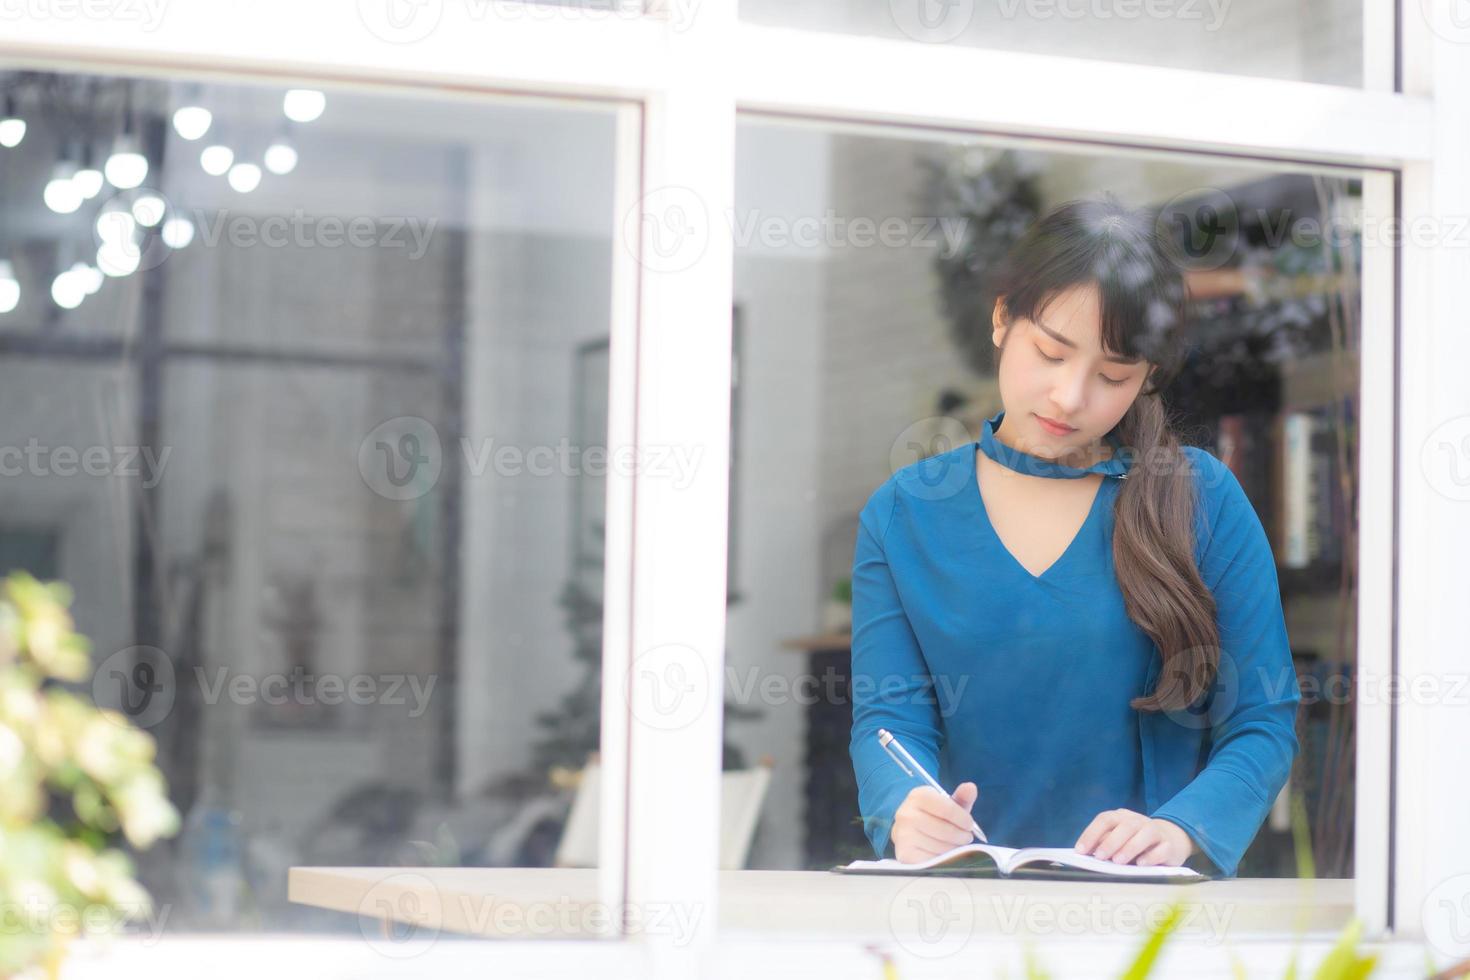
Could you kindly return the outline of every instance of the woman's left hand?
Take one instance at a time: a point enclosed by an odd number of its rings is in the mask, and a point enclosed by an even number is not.
[[[1193,840],[1179,825],[1167,820],[1154,818],[1126,809],[1115,809],[1099,813],[1083,832],[1074,846],[1078,852],[1122,864],[1179,866],[1198,849]]]

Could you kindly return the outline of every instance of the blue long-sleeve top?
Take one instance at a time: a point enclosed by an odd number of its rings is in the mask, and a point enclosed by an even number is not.
[[[920,778],[906,776],[877,741],[876,731],[886,727],[949,790],[969,779],[980,791],[972,812],[991,842],[1011,846],[1072,846],[1097,813],[1119,807],[1175,822],[1189,834],[1220,876],[1231,877],[1288,776],[1298,745],[1294,728],[1300,693],[1289,649],[1274,559],[1260,520],[1229,467],[1201,448],[1185,447],[1197,492],[1195,561],[1216,602],[1221,651],[1215,684],[1191,707],[1165,712],[1136,711],[1128,701],[1151,691],[1163,664],[1157,645],[1127,614],[1112,563],[1113,509],[1127,465],[1102,480],[1087,518],[1061,557],[1036,577],[1015,560],[989,522],[977,482],[975,452],[1004,448],[992,435],[1004,412],[988,422],[981,439],[903,467],[875,490],[861,511],[852,576],[852,756],[865,831],[878,857],[894,857],[890,835],[895,811]]]

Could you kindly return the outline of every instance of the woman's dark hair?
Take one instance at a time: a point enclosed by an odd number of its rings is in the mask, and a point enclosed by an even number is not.
[[[1143,389],[1113,431],[1134,459],[1116,500],[1113,551],[1115,571],[1129,617],[1152,638],[1162,654],[1163,668],[1154,690],[1129,702],[1137,710],[1173,710],[1188,707],[1213,684],[1220,656],[1214,597],[1202,579],[1194,559],[1195,490],[1191,466],[1172,427],[1160,394],[1182,367],[1188,297],[1179,252],[1147,212],[1127,209],[1109,192],[1101,198],[1067,201],[1039,218],[1015,244],[997,269],[993,286],[1004,311],[1003,355],[1015,319],[1035,320],[1057,296],[1071,287],[1096,285],[1101,305],[1101,346],[1108,352],[1144,358],[1152,367]]]

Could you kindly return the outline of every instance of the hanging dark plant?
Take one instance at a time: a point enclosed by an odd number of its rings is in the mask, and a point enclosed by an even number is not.
[[[996,298],[988,274],[1040,214],[1042,199],[1036,180],[1041,163],[1028,153],[991,148],[963,147],[947,150],[941,158],[921,158],[920,165],[925,171],[918,213],[936,218],[960,230],[953,249],[947,236],[934,261],[940,289],[941,308],[950,325],[950,335],[966,364],[979,375],[994,374],[996,350],[991,342],[991,312]]]

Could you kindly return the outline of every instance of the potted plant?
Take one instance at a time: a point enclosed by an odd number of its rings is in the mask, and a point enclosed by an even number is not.
[[[849,630],[851,625],[852,611],[852,600],[851,579],[845,577],[837,581],[823,607],[822,626],[825,632],[835,633]]]

